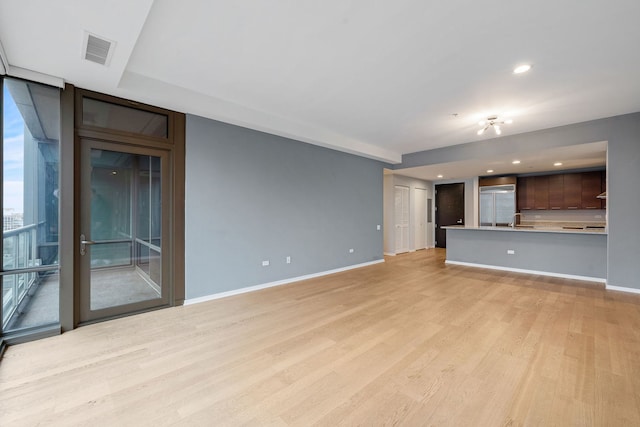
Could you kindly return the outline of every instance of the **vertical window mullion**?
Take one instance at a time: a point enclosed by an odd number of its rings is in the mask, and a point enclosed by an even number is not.
[[[148,229],[149,243],[152,244],[153,242],[153,237],[152,230],[153,232],[152,221],[152,216],[153,204],[152,206],[153,196],[152,182],[153,176],[153,167],[152,156],[148,156],[149,171],[148,188],[148,207],[149,205],[148,214]]]
[[[0,117],[0,194],[0,208],[2,208],[3,216],[3,231],[4,229],[4,76],[0,76],[0,101],[2,107]],[[0,279],[0,338],[4,331],[4,288],[5,278],[3,275]],[[3,262],[0,267],[0,271],[4,271],[4,234],[3,237],[0,241],[0,250],[3,255]]]

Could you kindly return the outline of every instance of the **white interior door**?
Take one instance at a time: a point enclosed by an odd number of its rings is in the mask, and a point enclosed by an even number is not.
[[[426,222],[427,218],[426,213],[426,189],[416,188],[414,190],[414,235],[415,249],[417,250],[426,248],[427,244],[426,233]]]
[[[395,212],[394,216],[395,222],[395,253],[409,252],[409,188],[402,186],[395,186]]]

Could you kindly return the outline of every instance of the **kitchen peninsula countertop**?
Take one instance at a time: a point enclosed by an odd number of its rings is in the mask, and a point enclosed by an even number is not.
[[[607,235],[607,231],[606,228],[590,228],[575,226],[564,227],[558,226],[534,226],[524,225],[516,226],[515,228],[507,226],[474,226],[453,225],[449,226],[443,226],[442,229],[455,229],[489,231],[520,232],[547,233],[583,234],[588,234]]]

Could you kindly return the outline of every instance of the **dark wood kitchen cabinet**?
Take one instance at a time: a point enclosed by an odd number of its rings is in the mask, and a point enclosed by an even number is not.
[[[545,210],[549,209],[549,176],[534,176],[534,189],[535,210]]]
[[[516,188],[518,211],[526,210],[530,210],[535,209],[535,190],[533,177],[518,177],[517,180],[517,190]]]
[[[590,172],[559,174],[522,177],[517,177],[517,202],[518,210],[566,210],[589,209],[606,209],[606,199],[598,199],[597,196],[606,190],[606,171]]]
[[[596,198],[601,193],[602,183],[602,174],[600,170],[595,172],[585,172],[581,174],[581,199],[582,209],[602,209],[601,199]]]
[[[607,191],[607,176],[606,171],[602,171],[601,174],[601,193],[603,193]],[[601,205],[602,209],[606,209],[607,201],[606,197],[605,199],[601,199]]]
[[[570,210],[582,208],[582,175],[579,173],[574,173],[570,174],[564,174],[563,179],[563,194],[564,202],[563,207]]]
[[[548,188],[549,196],[549,209],[554,210],[559,210],[564,209],[564,195],[563,191],[564,185],[564,174],[558,174],[554,175],[549,175],[549,184]]]

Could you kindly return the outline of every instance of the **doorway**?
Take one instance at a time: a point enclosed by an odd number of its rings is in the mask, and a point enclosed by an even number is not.
[[[75,191],[77,195],[75,237],[75,308],[74,325],[120,317],[144,311],[181,304],[184,298],[184,259],[182,255],[184,240],[184,115],[169,111],[83,90],[76,90],[76,122],[75,155],[79,166]]]
[[[168,264],[166,242],[167,231],[168,204],[161,202],[169,198],[167,193],[168,171],[168,155],[166,151],[142,147],[126,146],[82,137],[81,186],[80,284],[80,321],[84,322],[122,315],[168,304],[169,293],[166,268]]]
[[[454,183],[452,184],[441,184],[435,186],[436,220],[436,239],[435,246],[441,248],[446,248],[446,229],[443,229],[444,226],[457,225],[465,225],[464,209],[465,205],[464,194],[464,183]]]

